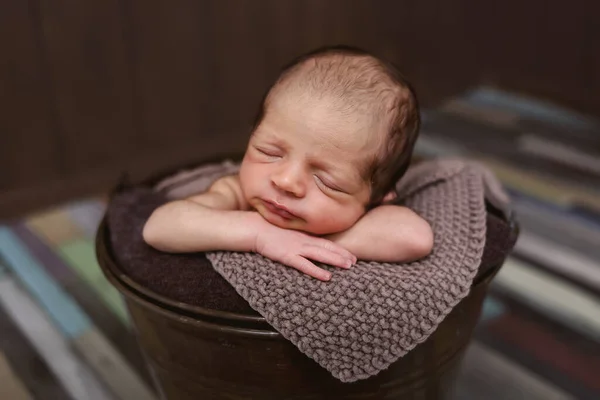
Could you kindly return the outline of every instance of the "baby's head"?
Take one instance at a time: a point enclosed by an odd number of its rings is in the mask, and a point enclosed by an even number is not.
[[[381,204],[407,169],[418,132],[420,123],[417,99],[410,85],[393,66],[361,50],[343,47],[334,47],[315,51],[301,57],[285,68],[264,99],[241,166],[240,175],[241,186],[247,201],[268,221],[283,228],[300,230],[319,235],[343,231],[351,227],[368,209]]]

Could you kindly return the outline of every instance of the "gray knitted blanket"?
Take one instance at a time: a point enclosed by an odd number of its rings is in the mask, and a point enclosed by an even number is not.
[[[342,382],[349,382],[364,379],[379,373],[427,338],[460,300],[467,296],[480,263],[485,243],[486,213],[484,198],[505,210],[509,200],[500,185],[488,170],[477,164],[458,160],[436,160],[411,167],[397,187],[400,201],[430,222],[434,232],[434,247],[431,255],[417,262],[397,264],[360,261],[349,270],[326,267],[334,274],[329,282],[319,281],[255,253],[211,252],[206,255],[215,268],[253,308],[257,310],[275,329]],[[159,183],[156,188],[171,198],[179,198],[203,191],[218,177],[237,172],[237,164],[226,162],[180,173]]]

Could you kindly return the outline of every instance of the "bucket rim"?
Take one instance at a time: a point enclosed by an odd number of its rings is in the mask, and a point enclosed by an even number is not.
[[[237,313],[229,311],[217,310],[190,304],[172,299],[158,293],[140,284],[134,280],[124,272],[115,258],[109,241],[110,229],[105,215],[101,221],[97,231],[95,244],[97,257],[101,268],[105,274],[110,273],[111,276],[119,282],[123,289],[128,290],[141,295],[147,299],[151,299],[154,303],[163,305],[167,308],[174,310],[181,310],[186,314],[199,315],[211,318],[233,320],[244,323],[257,324],[267,324],[265,317]]]
[[[96,253],[100,267],[105,275],[111,280],[116,281],[122,294],[127,297],[134,296],[154,305],[178,314],[190,317],[203,317],[212,320],[224,320],[235,321],[244,325],[263,327],[272,327],[263,316],[256,316],[228,311],[218,310],[190,304],[172,299],[158,293],[140,284],[123,272],[113,254],[109,239],[110,231],[106,214],[101,221],[96,234]],[[472,288],[490,282],[504,263],[504,260],[491,267],[480,276],[476,276],[472,284]],[[514,219],[510,218],[509,222],[513,233],[518,235],[518,225],[514,223]]]
[[[261,339],[280,339],[282,335],[267,324],[263,326],[257,325],[242,325],[222,324],[223,319],[207,318],[200,319],[197,314],[184,313],[178,308],[173,309],[157,302],[153,299],[146,296],[129,287],[116,276],[108,269],[102,270],[110,283],[126,298],[128,303],[134,303],[138,306],[150,311],[149,315],[154,315],[174,321],[206,330],[211,330],[238,336],[250,336]]]

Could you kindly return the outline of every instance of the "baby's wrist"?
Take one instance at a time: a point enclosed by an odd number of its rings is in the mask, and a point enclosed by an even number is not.
[[[252,211],[247,213],[247,221],[245,221],[250,233],[250,251],[257,252],[257,250],[260,246],[261,241],[264,241],[264,237],[274,226],[267,222],[257,211]]]

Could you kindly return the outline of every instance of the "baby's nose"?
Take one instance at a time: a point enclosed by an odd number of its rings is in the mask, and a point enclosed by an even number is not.
[[[276,174],[272,175],[272,181],[275,187],[282,191],[295,197],[304,197],[306,189],[303,179],[298,172],[291,169],[286,169]]]

